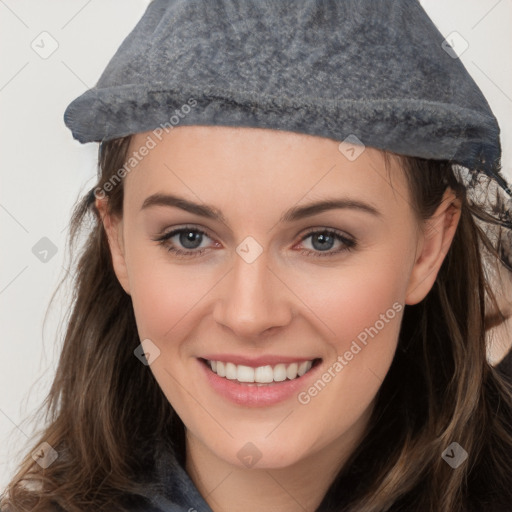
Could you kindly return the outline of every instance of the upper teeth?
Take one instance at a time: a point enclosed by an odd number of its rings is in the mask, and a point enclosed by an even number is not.
[[[303,375],[311,369],[313,361],[307,361],[299,363],[292,363],[287,365],[282,363],[273,366],[267,365],[254,368],[242,365],[235,365],[234,363],[208,360],[208,363],[213,372],[222,377],[233,380],[237,380],[240,382],[270,383],[274,381],[279,382],[289,379],[294,379]]]

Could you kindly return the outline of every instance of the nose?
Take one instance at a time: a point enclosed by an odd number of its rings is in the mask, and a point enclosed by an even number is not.
[[[263,334],[268,334],[273,328],[282,327],[290,323],[293,316],[292,294],[284,283],[284,279],[269,267],[267,253],[265,250],[254,262],[248,263],[236,253],[233,267],[224,280],[213,314],[214,318],[217,323],[229,328],[236,337],[253,339]]]

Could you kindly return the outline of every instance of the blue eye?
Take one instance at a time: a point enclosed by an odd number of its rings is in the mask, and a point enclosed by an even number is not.
[[[210,238],[205,231],[194,227],[184,227],[172,231],[153,240],[165,247],[167,251],[172,253],[178,257],[196,257],[203,254],[209,247],[200,247],[205,238]],[[331,229],[318,230],[311,231],[302,237],[300,242],[303,242],[309,238],[313,238],[311,244],[314,249],[300,249],[301,254],[309,255],[315,257],[323,257],[334,256],[345,251],[349,251],[355,248],[357,244],[353,238]],[[337,241],[341,246],[335,250],[331,250],[333,246]],[[173,242],[170,240],[176,237],[178,239]],[[177,248],[178,244],[185,249]]]
[[[204,236],[209,237],[205,232],[197,228],[185,228],[187,227],[174,230],[154,240],[158,242],[170,252],[179,257],[193,257],[201,255],[205,252],[206,248],[197,249],[199,248]],[[175,243],[168,241],[177,236],[179,244],[188,250],[183,250],[175,247]]]
[[[315,257],[320,257],[333,256],[343,252],[353,250],[356,246],[356,240],[334,230],[327,230],[319,230],[311,231],[305,235],[301,240],[302,241],[312,237],[312,245],[315,250],[314,251],[308,250],[301,250],[301,253],[305,254],[309,254]],[[328,251],[336,242],[339,242],[342,246],[333,251]]]

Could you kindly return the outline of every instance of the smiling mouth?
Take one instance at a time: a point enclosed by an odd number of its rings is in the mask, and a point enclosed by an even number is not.
[[[208,360],[201,358],[201,361],[214,373],[218,376],[242,384],[259,386],[270,385],[286,381],[297,380],[307,373],[321,362],[320,357],[309,361],[297,362],[286,364],[282,363],[275,365],[267,365],[256,367],[251,367],[243,365],[237,365],[233,363],[227,362]]]

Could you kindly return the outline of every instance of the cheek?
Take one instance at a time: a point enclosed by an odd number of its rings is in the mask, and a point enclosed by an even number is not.
[[[390,251],[387,257],[385,252],[375,253],[370,261],[322,274],[318,272],[311,274],[303,283],[304,287],[296,292],[307,299],[307,304],[317,317],[316,326],[323,332],[330,348],[325,370],[320,380],[316,382],[313,389],[304,389],[301,403],[308,404],[312,414],[321,414],[323,410],[330,410],[335,418],[337,410],[341,415],[337,420],[343,423],[356,417],[372,401],[388,371],[394,356],[400,330],[407,279],[407,273],[402,269],[407,268],[408,262]],[[343,407],[340,407],[340,397],[343,397]]]
[[[140,258],[140,260],[135,260],[131,272],[130,280],[132,300],[138,327],[141,336],[151,337],[160,340],[175,336],[188,321],[188,316],[200,303],[201,299],[213,285],[215,281],[211,277],[211,273],[206,273],[191,266],[186,266],[159,264],[147,264],[147,260]]]
[[[396,316],[397,304],[403,304],[407,281],[407,273],[402,270],[407,267],[407,262],[381,253],[378,257],[377,253],[372,261],[367,261],[345,267],[341,264],[339,268],[316,270],[309,273],[296,274],[294,289],[298,296],[303,297],[314,315],[323,323],[329,340],[340,354],[349,349],[351,341],[359,336],[364,341],[364,333],[376,324],[379,331],[390,331],[389,327]]]
[[[385,377],[394,358],[403,312],[403,277],[398,270],[384,272],[377,266],[373,272],[367,268],[340,274],[340,283],[337,287],[331,278],[329,291],[322,287],[308,294],[308,304],[329,328],[328,355],[322,374],[307,388],[301,390],[297,398],[301,405],[296,418],[306,422],[311,418],[324,418],[325,425],[321,433],[311,435],[314,439],[313,444],[322,447],[339,436],[341,432],[347,432],[370,407]],[[290,431],[288,435],[293,436],[294,432]]]
[[[185,262],[179,262],[163,248],[145,247],[143,243],[132,243],[128,240],[126,245],[127,263],[132,301],[138,333],[141,340],[150,339],[159,349],[167,365],[171,365],[174,371],[186,375],[187,369],[181,365],[189,359],[196,346],[195,341],[204,339],[211,331],[207,329],[204,335],[205,318],[211,322],[211,297],[219,280],[230,267],[222,268],[213,265]]]

